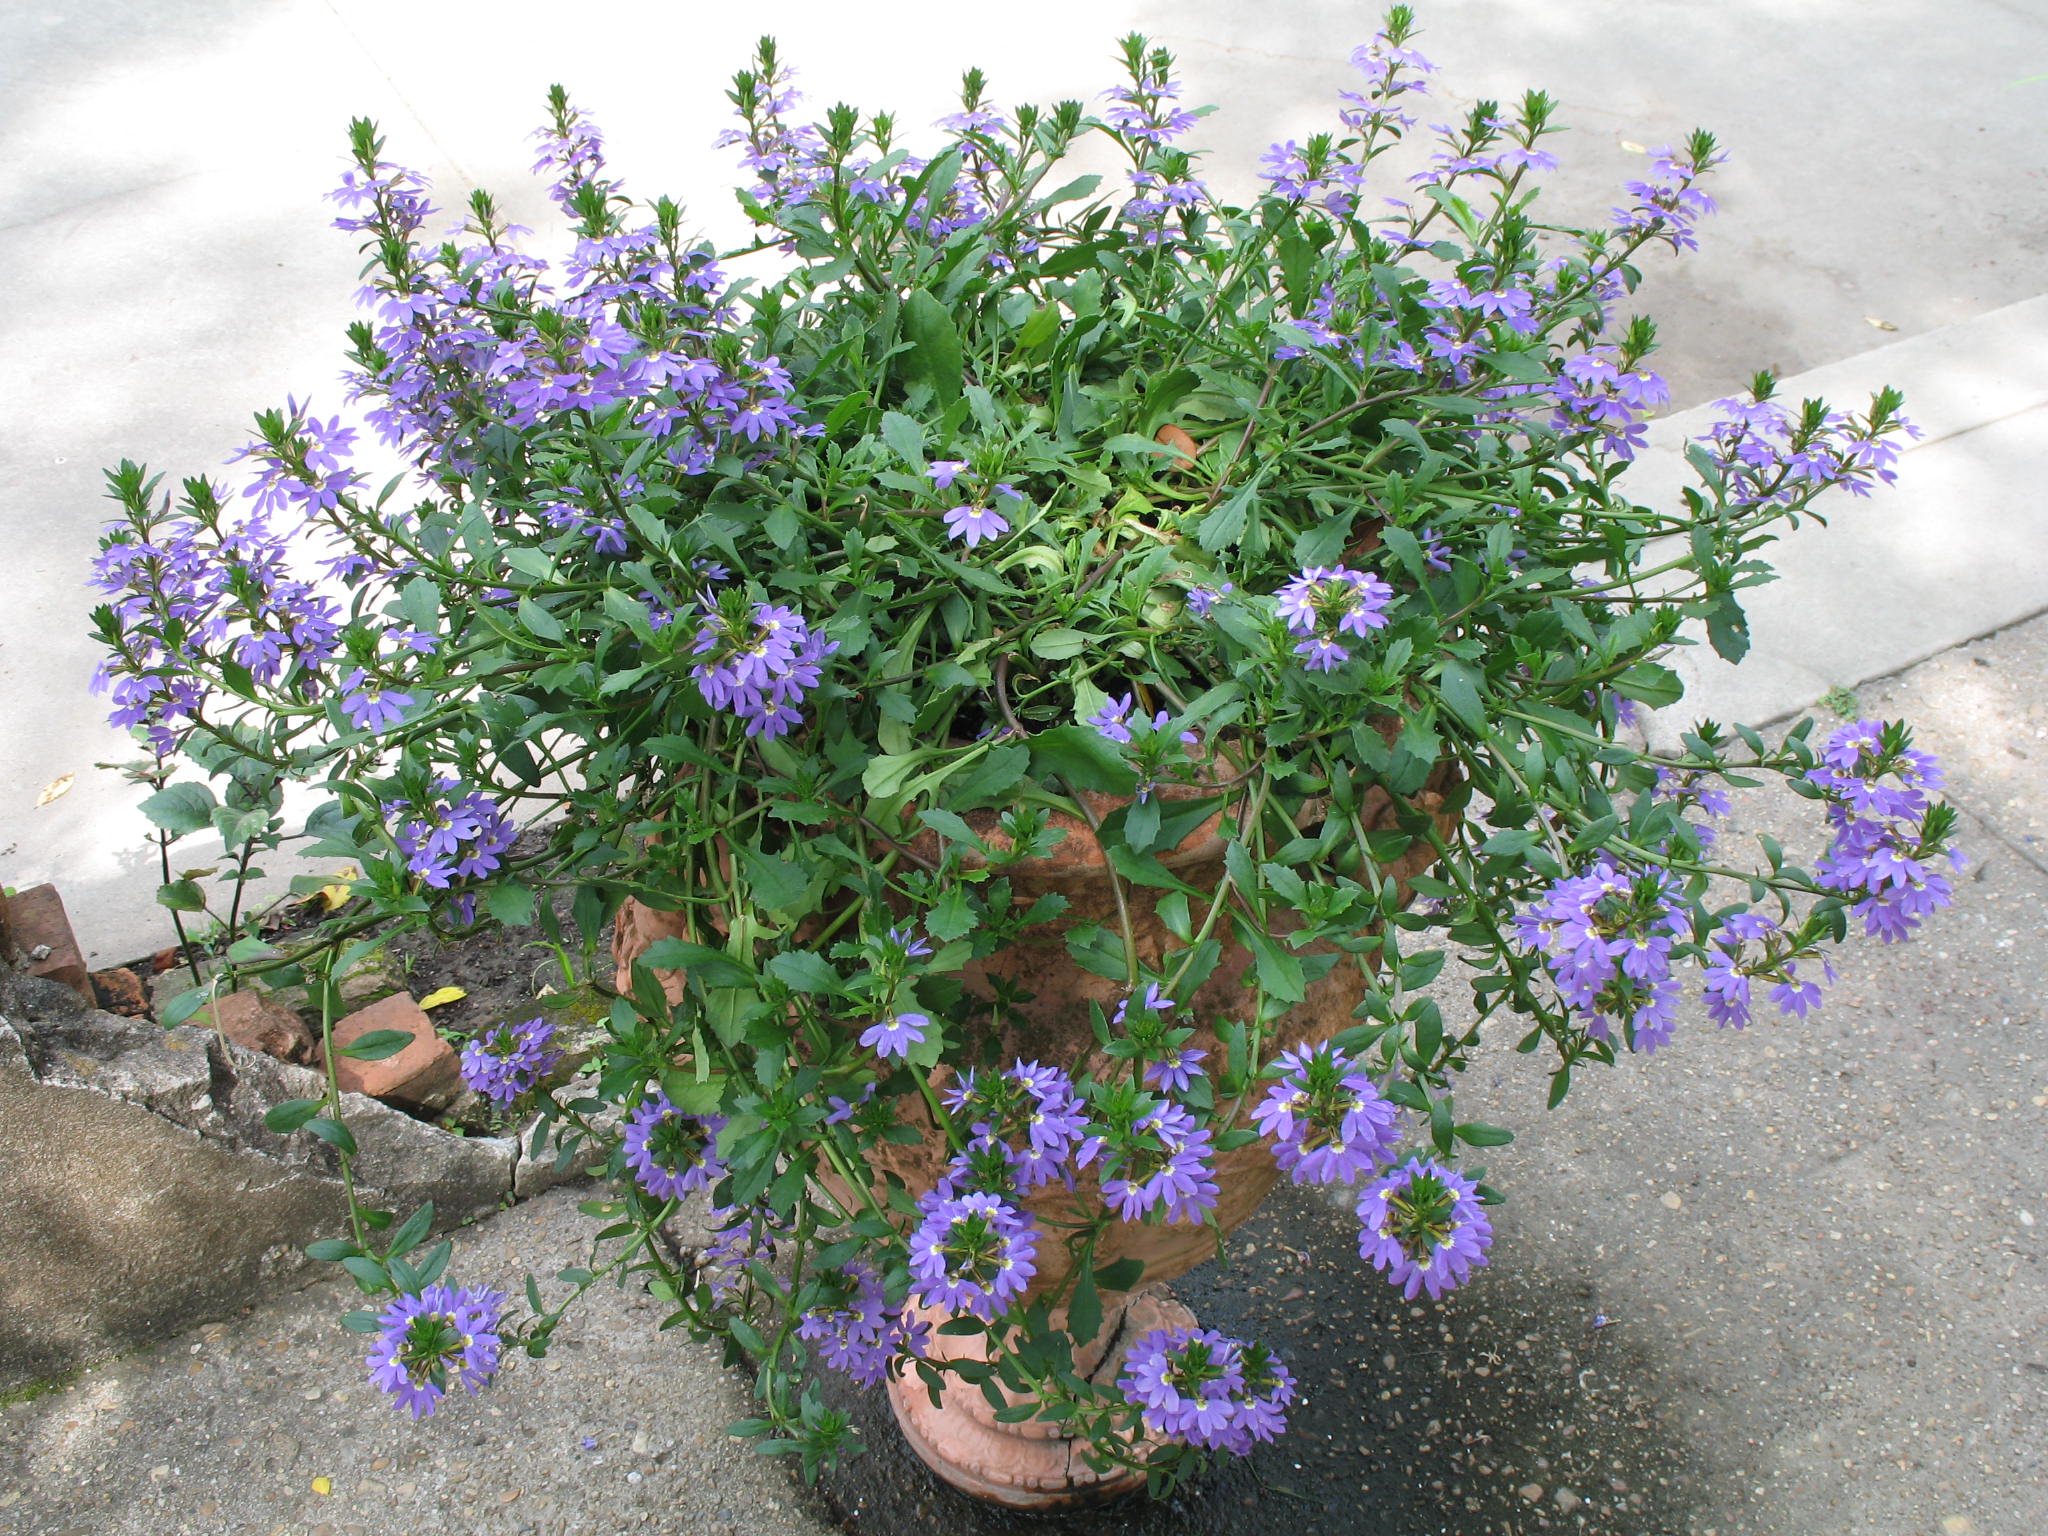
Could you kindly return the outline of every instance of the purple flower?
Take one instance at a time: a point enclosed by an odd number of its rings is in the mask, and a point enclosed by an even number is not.
[[[1120,1169],[1120,1176],[1103,1179],[1101,1186],[1106,1203],[1125,1221],[1138,1221],[1157,1208],[1168,1222],[1199,1222],[1215,1207],[1220,1190],[1213,1176],[1211,1131],[1197,1125],[1192,1115],[1179,1104],[1165,1103],[1135,1122],[1128,1133],[1113,1137],[1106,1172]]]
[[[1134,695],[1128,694],[1110,698],[1096,714],[1088,718],[1085,723],[1093,727],[1100,736],[1117,743],[1129,743],[1133,738],[1126,720],[1134,704]]]
[[[857,1385],[870,1386],[884,1379],[890,1360],[900,1354],[922,1355],[929,1324],[911,1321],[902,1309],[890,1307],[879,1275],[870,1263],[857,1259],[847,1263],[837,1279],[843,1305],[811,1307],[798,1327],[798,1337],[818,1345],[822,1363],[851,1377]]]
[[[396,1406],[408,1409],[415,1420],[432,1414],[446,1393],[452,1375],[472,1395],[495,1374],[499,1361],[502,1294],[485,1289],[431,1284],[416,1295],[400,1296],[379,1315],[380,1330],[367,1361],[371,1383],[396,1398]]]
[[[1372,1172],[1389,1158],[1399,1139],[1395,1107],[1381,1096],[1366,1068],[1345,1052],[1325,1043],[1312,1049],[1286,1052],[1273,1065],[1280,1078],[1253,1112],[1253,1122],[1274,1144],[1275,1161],[1297,1183],[1349,1183]]]
[[[1356,1209],[1362,1225],[1359,1254],[1403,1290],[1404,1299],[1413,1300],[1419,1290],[1426,1290],[1433,1301],[1468,1278],[1473,1268],[1485,1265],[1492,1240],[1491,1224],[1477,1198],[1475,1182],[1431,1160],[1411,1159],[1407,1164],[1370,1184],[1359,1196]]]
[[[963,541],[971,549],[983,540],[993,540],[1008,532],[1011,526],[1008,520],[988,506],[977,504],[962,504],[947,510],[942,517],[951,538]]]
[[[1207,1449],[1247,1454],[1255,1441],[1272,1441],[1285,1427],[1284,1407],[1294,1399],[1294,1378],[1269,1350],[1201,1328],[1152,1329],[1129,1347],[1117,1384],[1126,1401],[1140,1410],[1148,1431]]]
[[[1927,792],[1942,783],[1942,770],[1933,756],[1913,750],[1904,725],[1866,719],[1835,731],[1820,748],[1820,763],[1805,776],[1826,795],[1833,840],[1816,864],[1816,882],[1851,902],[1850,912],[1864,921],[1866,934],[1890,943],[1908,939],[1928,915],[1953,903],[1952,884],[1933,861],[1939,853],[1928,823],[1934,807]],[[1803,1015],[1818,1003],[1816,983],[1789,984],[1772,993],[1782,1008]],[[1946,856],[1952,867],[1961,861],[1953,851]]]
[[[949,490],[958,476],[970,468],[966,461],[937,460],[932,462],[926,470],[926,475],[934,482],[936,489]]]
[[[1226,582],[1214,589],[1203,586],[1190,587],[1186,595],[1187,608],[1199,619],[1208,619],[1216,603],[1224,596],[1236,590],[1233,583]]]
[[[1174,999],[1167,997],[1158,983],[1148,982],[1142,999],[1138,1003],[1139,1010],[1156,1014],[1170,1013],[1177,1005]],[[1111,1021],[1122,1026],[1126,1021],[1130,999],[1119,1000]]]
[[[1349,652],[1336,638],[1340,635],[1363,637],[1389,623],[1384,610],[1392,595],[1392,588],[1376,576],[1340,567],[1309,567],[1277,592],[1276,612],[1293,634],[1306,637],[1293,648],[1310,670],[1331,670],[1349,659]]]
[[[914,1012],[900,1012],[890,1019],[872,1026],[860,1035],[860,1044],[872,1049],[880,1056],[906,1057],[912,1046],[924,1043],[931,1021],[926,1015]]]
[[[1001,1174],[1001,1185],[1029,1191],[1060,1177],[1072,1188],[1069,1158],[1085,1165],[1092,1128],[1071,1078],[1059,1069],[1019,1060],[1000,1074],[970,1071],[942,1090],[942,1104],[973,1130],[973,1147],[1000,1152],[1000,1171],[991,1164],[985,1171]]]
[[[1206,1058],[1207,1051],[1181,1046],[1169,1050],[1160,1058],[1148,1064],[1143,1075],[1146,1085],[1163,1092],[1178,1093],[1186,1091],[1194,1079],[1206,1075],[1199,1063]]]
[[[1666,870],[1630,870],[1603,853],[1580,873],[1560,878],[1527,910],[1515,918],[1519,946],[1526,952],[1541,953],[1562,997],[1595,1039],[1611,1037],[1610,1015],[1624,1019],[1630,1048],[1647,1053],[1666,1043],[1674,1026],[1679,989],[1671,975],[1670,958],[1674,943],[1690,936],[1691,924],[1676,877]]]
[[[455,800],[447,793],[459,787],[456,780],[444,778],[434,781],[435,798],[422,802],[397,800],[384,804],[385,815],[395,821],[394,841],[409,870],[433,889],[447,889],[455,880],[481,879],[495,872],[516,839],[516,831],[502,808],[488,796],[474,790]]]
[[[692,643],[692,653],[703,658],[691,671],[701,696],[714,709],[729,710],[744,722],[747,736],[774,740],[803,722],[796,706],[821,682],[823,661],[839,649],[837,642],[828,641],[793,610],[781,605],[753,604],[742,621],[724,608],[708,607]]]
[[[630,1114],[623,1139],[626,1163],[641,1188],[660,1200],[678,1199],[693,1191],[707,1188],[727,1172],[713,1150],[716,1136],[727,1124],[723,1116],[701,1117],[680,1113],[663,1093],[656,1091],[641,1102]]]
[[[555,1027],[542,1016],[520,1023],[501,1022],[464,1044],[459,1064],[465,1086],[491,1099],[500,1111],[509,1109],[513,1102],[562,1061],[563,1053],[550,1047]]]
[[[386,690],[381,682],[372,678],[361,668],[355,668],[342,683],[342,708],[356,729],[376,733],[401,721],[405,710],[415,702],[412,695]]]
[[[923,1305],[970,1313],[988,1322],[1022,1295],[1035,1272],[1036,1233],[1026,1215],[996,1195],[982,1193],[948,1196],[935,1189],[917,1201],[924,1218],[909,1243],[913,1295]]]

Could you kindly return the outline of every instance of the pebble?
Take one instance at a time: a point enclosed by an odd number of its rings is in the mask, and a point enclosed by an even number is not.
[[[1560,1486],[1553,1495],[1554,1500],[1562,1512],[1570,1513],[1584,1501],[1573,1490]]]
[[[1534,1503],[1542,1498],[1544,1492],[1540,1484],[1530,1483],[1521,1486],[1517,1491],[1519,1496],[1529,1502]]]
[[[1683,1204],[1682,1197],[1675,1192],[1666,1192],[1661,1198],[1661,1203],[1668,1209],[1676,1211],[1682,1208]]]

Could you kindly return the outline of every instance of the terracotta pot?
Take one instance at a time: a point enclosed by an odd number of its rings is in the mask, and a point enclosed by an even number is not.
[[[961,973],[969,991],[990,999],[998,979],[1030,992],[1002,1033],[1000,1061],[1022,1058],[1104,1076],[1115,1063],[1101,1054],[1091,1023],[1091,1002],[1113,1014],[1125,988],[1078,966],[1065,947],[1066,934],[1078,926],[1100,924],[1118,931],[1119,917],[1105,853],[1084,819],[1056,812],[1050,823],[1067,834],[1048,854],[1003,869],[1021,903],[1052,891],[1067,897],[1066,911]],[[1098,1477],[1048,1424],[997,1424],[979,1390],[959,1384],[946,1389],[939,1411],[913,1373],[888,1389],[911,1446],[943,1477],[970,1494],[1021,1507],[1048,1507],[1115,1496],[1142,1480],[1135,1476]],[[1184,1321],[1185,1308],[1147,1292],[1217,1255],[1217,1237],[1206,1225],[1113,1223],[1102,1232],[1092,1262],[1097,1269],[1129,1257],[1144,1262],[1138,1294],[1105,1297],[1098,1372],[1113,1381],[1125,1341],[1146,1330],[1126,1327],[1126,1307]],[[1365,982],[1352,956],[1343,955],[1269,1031],[1266,1055],[1328,1039],[1351,1025]],[[1031,1297],[1047,1294],[1066,1279],[1073,1261],[1050,1221],[1071,1221],[1102,1209],[1097,1179],[1083,1173],[1071,1193],[1058,1183],[1033,1191],[1023,1202],[1042,1230]],[[1222,931],[1223,957],[1203,986],[1176,998],[1213,1066],[1221,1060],[1215,1024],[1247,1018],[1241,978],[1253,964],[1252,955]],[[898,1119],[923,1133],[914,1145],[880,1145],[869,1154],[878,1190],[892,1173],[915,1195],[933,1188],[950,1154],[920,1095],[896,1100]],[[1216,1156],[1217,1224],[1225,1235],[1251,1216],[1280,1174],[1263,1140]],[[1213,889],[1223,877],[1224,845],[1219,812],[1158,859],[1194,888]],[[680,932],[680,914],[653,911],[629,899],[619,915],[613,951],[622,975],[655,938]],[[1138,953],[1155,970],[1165,952],[1179,946],[1157,913],[1161,890],[1126,883],[1125,899]],[[1411,802],[1448,830],[1454,818],[1443,810],[1454,772],[1443,764]],[[1413,895],[1407,882],[1434,862],[1432,849],[1420,842],[1387,868],[1404,905]],[[1388,795],[1369,789],[1360,819],[1367,832],[1393,829],[1397,815]],[[992,849],[1005,848],[994,811],[964,818]],[[933,1330],[933,1347],[963,1358],[982,1343],[977,1337],[942,1335]],[[1125,802],[1089,793],[1085,801],[1098,822]],[[1170,801],[1214,793],[1203,786],[1169,785],[1158,791]],[[937,835],[925,832],[911,851],[936,859]],[[679,998],[681,977],[662,981]],[[1247,1094],[1243,1124],[1255,1099]]]

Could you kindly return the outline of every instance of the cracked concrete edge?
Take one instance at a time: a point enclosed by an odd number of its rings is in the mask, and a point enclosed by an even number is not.
[[[319,1278],[302,1251],[309,1241],[345,1232],[347,1201],[336,1150],[303,1131],[281,1136],[262,1123],[267,1107],[325,1092],[322,1077],[187,1026],[166,1031],[91,1009],[63,988],[0,972],[0,1391],[62,1373],[237,1311],[286,1286]],[[432,1199],[438,1230],[462,1224],[583,1173],[592,1160],[586,1148],[564,1166],[525,1155],[526,1137],[458,1137],[359,1095],[344,1095],[341,1110],[360,1148],[352,1169],[362,1203],[407,1214]]]

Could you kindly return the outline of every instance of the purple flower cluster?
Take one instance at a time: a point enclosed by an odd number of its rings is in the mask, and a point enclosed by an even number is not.
[[[1147,1431],[1206,1449],[1248,1454],[1255,1442],[1272,1440],[1285,1430],[1285,1409],[1295,1395],[1293,1378],[1279,1359],[1266,1349],[1202,1328],[1161,1328],[1145,1333],[1129,1348],[1117,1383],[1127,1402],[1140,1410]]]
[[[415,1295],[400,1296],[379,1315],[380,1330],[367,1361],[371,1384],[394,1397],[395,1405],[409,1410],[414,1420],[433,1414],[453,1377],[472,1395],[495,1374],[499,1361],[502,1294],[479,1287],[452,1288],[434,1283]]]
[[[1952,884],[1936,866],[1927,817],[1932,806],[1928,792],[1942,784],[1942,770],[1933,756],[1913,749],[1903,724],[1869,719],[1836,730],[1820,748],[1818,765],[1805,776],[1827,796],[1833,841],[1816,865],[1817,883],[1851,901],[1851,914],[1863,920],[1866,934],[1890,942],[1906,940],[1931,913],[1953,903]],[[1959,868],[1960,854],[1949,853],[1948,863]]]
[[[1099,1146],[1072,1079],[1060,1069],[1019,1061],[1001,1073],[969,1071],[941,1092],[944,1108],[969,1124],[968,1152],[956,1158],[944,1188],[988,1181],[982,1174],[995,1173],[997,1187],[1029,1191],[1060,1177],[1072,1186],[1070,1163],[1084,1167]]]
[[[1099,711],[1085,721],[1102,737],[1120,744],[1130,743],[1134,738],[1129,719],[1136,702],[1133,693],[1109,698]],[[1139,717],[1140,728],[1147,728],[1154,733],[1165,731],[1171,718],[1168,711],[1162,710],[1155,713],[1148,725]],[[1192,731],[1180,732],[1180,741],[1185,745],[1199,745],[1199,735]]]
[[[1140,1221],[1157,1209],[1167,1222],[1200,1222],[1216,1205],[1220,1190],[1214,1175],[1213,1135],[1181,1104],[1166,1101],[1155,1106],[1133,1122],[1127,1131],[1114,1131],[1105,1138],[1104,1175],[1101,1187],[1106,1204],[1124,1221]]]
[[[1758,979],[1770,982],[1768,996],[1785,1016],[1802,1019],[1822,1005],[1822,984],[1799,972],[1800,961],[1792,952],[1790,939],[1782,933],[1776,920],[1762,914],[1739,912],[1728,915],[1711,937],[1704,952],[1704,996],[1709,1016],[1717,1026],[1743,1028],[1752,1020],[1752,983]],[[1838,979],[1832,965],[1823,960],[1820,968],[1827,983]],[[1750,945],[1759,946],[1752,955]]]
[[[1715,403],[1722,416],[1696,442],[1707,451],[1728,504],[1745,510],[1786,504],[1824,488],[1839,486],[1856,496],[1867,496],[1874,485],[1894,483],[1901,439],[1923,436],[1920,428],[1894,411],[1878,412],[1862,424],[1839,412],[1791,412],[1770,399],[1733,397]]]
[[[626,1163],[641,1189],[661,1200],[679,1199],[694,1191],[705,1189],[724,1176],[727,1171],[714,1150],[716,1137],[726,1124],[725,1116],[698,1117],[680,1112],[664,1094],[658,1091],[650,1093],[629,1115],[623,1139]]]
[[[1308,669],[1329,671],[1350,659],[1350,651],[1337,641],[1340,634],[1363,638],[1389,623],[1384,611],[1393,594],[1390,586],[1374,575],[1340,566],[1308,568],[1278,591],[1276,611],[1291,633],[1306,637],[1293,647]]]
[[[843,1305],[819,1305],[808,1311],[799,1325],[798,1337],[818,1345],[821,1358],[828,1367],[845,1373],[859,1386],[873,1386],[885,1377],[890,1360],[900,1355],[923,1355],[929,1324],[912,1321],[903,1309],[890,1307],[880,1276],[871,1264],[856,1258],[842,1269]]]
[[[1647,420],[1657,408],[1670,402],[1669,388],[1659,375],[1641,368],[1622,368],[1617,347],[1601,345],[1571,356],[1562,363],[1550,389],[1555,408],[1550,424],[1562,433],[1597,432],[1604,453],[1623,461],[1631,461],[1644,446]]]
[[[1694,227],[1699,219],[1716,211],[1716,202],[1695,184],[1714,165],[1727,159],[1721,152],[1679,154],[1667,145],[1652,152],[1649,180],[1631,180],[1624,189],[1633,200],[1629,207],[1613,209],[1613,228],[1627,236],[1644,236],[1663,241],[1674,250],[1698,248]]]
[[[500,1111],[507,1110],[520,1095],[529,1091],[563,1060],[563,1053],[552,1046],[554,1025],[541,1016],[521,1023],[502,1022],[471,1038],[464,1046],[459,1061],[464,1086],[492,1100]]]
[[[747,736],[774,740],[804,722],[797,706],[820,683],[823,661],[837,651],[839,645],[811,629],[799,614],[784,606],[759,603],[743,619],[720,607],[708,608],[695,636],[692,653],[705,658],[692,669],[701,696],[714,709],[728,710],[744,721]]]
[[[1395,1106],[1383,1098],[1363,1063],[1326,1042],[1311,1049],[1288,1051],[1272,1066],[1279,1078],[1252,1114],[1253,1123],[1274,1143],[1275,1162],[1298,1184],[1345,1184],[1370,1174],[1389,1159],[1399,1139]]]
[[[1647,1053],[1667,1042],[1675,1025],[1680,986],[1670,970],[1673,944],[1690,936],[1690,922],[1674,876],[1663,870],[1630,870],[1603,853],[1581,873],[1560,878],[1526,911],[1516,916],[1517,939],[1523,951],[1541,954],[1567,1004],[1581,1016],[1589,1033],[1602,1041],[1610,1039],[1610,1015],[1622,1019],[1630,1048]]]
[[[1371,1184],[1358,1196],[1357,1213],[1361,1224],[1360,1255],[1402,1289],[1409,1301],[1422,1289],[1434,1300],[1467,1280],[1474,1268],[1486,1265],[1492,1238],[1491,1224],[1479,1201],[1474,1181],[1432,1160],[1414,1159]]]
[[[499,803],[479,791],[470,791],[455,799],[449,793],[461,787],[455,779],[443,778],[434,781],[434,798],[422,802],[402,799],[385,802],[382,810],[395,827],[394,840],[409,869],[432,889],[447,889],[454,880],[483,879],[496,872],[516,839],[516,830]]]
[[[985,1193],[948,1194],[944,1185],[922,1196],[917,1204],[924,1217],[909,1243],[913,1295],[921,1305],[971,1313],[988,1322],[1022,1295],[1034,1274],[1038,1236],[1028,1215],[998,1195]]]

